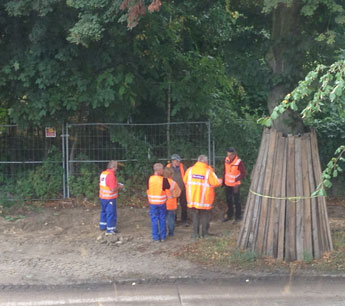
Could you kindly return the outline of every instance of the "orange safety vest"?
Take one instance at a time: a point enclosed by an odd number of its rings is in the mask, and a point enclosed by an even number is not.
[[[176,210],[177,208],[177,197],[181,194],[181,190],[177,183],[173,180],[169,178],[168,179],[170,185],[170,189],[166,190],[167,198],[166,207],[167,205],[167,210]]]
[[[185,175],[184,180],[186,187],[187,206],[190,208],[193,208],[209,210],[211,209],[215,197],[214,188],[221,185],[220,181],[214,172],[211,167],[206,164],[198,161],[195,165],[187,170]]]
[[[165,204],[167,200],[167,198],[166,191],[163,191],[163,177],[158,175],[151,175],[149,179],[149,184],[148,182],[149,187],[146,192],[147,192],[148,200],[150,204],[156,205]]]
[[[236,156],[233,161],[230,161],[230,158],[228,157],[225,158],[225,185],[230,186],[236,186],[241,184],[241,182],[239,181],[235,181],[236,178],[240,176],[241,172],[239,170],[239,165],[241,161],[242,160],[237,157],[239,156]]]
[[[109,200],[110,199],[114,199],[118,197],[118,191],[112,191],[106,184],[106,179],[108,175],[113,175],[115,174],[111,171],[106,170],[101,173],[99,183],[99,198],[101,199],[105,199]],[[115,179],[116,181],[116,176]]]
[[[179,166],[182,179],[184,178],[185,173],[183,164],[180,162]],[[172,167],[172,164],[170,163],[165,167]]]

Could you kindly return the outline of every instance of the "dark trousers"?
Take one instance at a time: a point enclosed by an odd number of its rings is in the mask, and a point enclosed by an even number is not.
[[[192,208],[191,211],[192,211],[193,227],[193,238],[195,238],[204,237],[208,235],[209,224],[210,220],[210,210]],[[201,226],[201,236],[200,233],[200,224]]]
[[[187,191],[183,190],[180,195],[179,200],[179,201],[181,208],[181,221],[182,223],[186,223],[187,221],[187,205],[186,196],[186,192]]]
[[[233,203],[235,206],[235,210],[236,208],[235,214],[235,218],[240,220],[241,216],[241,211],[240,192],[240,185],[232,187],[228,186],[225,186],[227,204],[228,208],[227,213],[227,217],[229,218],[233,218],[234,214]]]

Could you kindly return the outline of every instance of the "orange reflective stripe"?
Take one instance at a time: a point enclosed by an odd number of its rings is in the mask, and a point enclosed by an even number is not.
[[[111,174],[111,172],[106,170],[102,172],[100,176],[99,189],[99,198],[104,199],[114,199],[118,197],[118,191],[112,191],[106,184],[106,180],[107,176]]]
[[[150,204],[157,204],[157,205],[161,204],[165,204],[167,199],[167,196],[165,192],[162,188],[163,188],[163,176],[153,175],[149,178],[149,188],[147,191],[148,200]]]
[[[188,169],[186,174],[187,180],[186,184],[187,200],[187,204],[189,208],[206,209],[211,209],[213,204],[214,196],[213,184],[214,183],[210,184],[210,174],[214,175],[216,180],[219,180],[214,173],[208,166],[202,163],[197,162],[196,165]],[[215,180],[212,176],[212,182]]]
[[[230,186],[234,186],[239,185],[242,183],[240,181],[236,181],[236,178],[240,176],[241,174],[238,167],[241,161],[238,157],[237,155],[233,161],[231,161],[227,156],[225,159],[225,185]]]

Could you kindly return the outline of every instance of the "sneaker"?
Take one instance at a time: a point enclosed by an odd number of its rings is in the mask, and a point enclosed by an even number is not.
[[[223,219],[222,222],[227,222],[233,219],[233,217],[227,217]]]

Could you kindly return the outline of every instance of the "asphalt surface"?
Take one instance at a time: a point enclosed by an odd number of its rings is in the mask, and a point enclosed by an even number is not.
[[[0,286],[0,306],[34,306],[57,305],[108,305],[138,305],[142,306],[151,305],[167,305],[171,306],[180,305],[196,305],[200,306],[227,305],[235,306],[240,305],[302,305],[311,305],[315,306],[324,305],[345,305],[345,277],[341,276],[313,277],[288,277],[273,276],[269,277],[259,277],[253,278],[249,277],[225,279],[206,279],[136,280],[130,280],[117,283],[89,284],[70,286]]]

